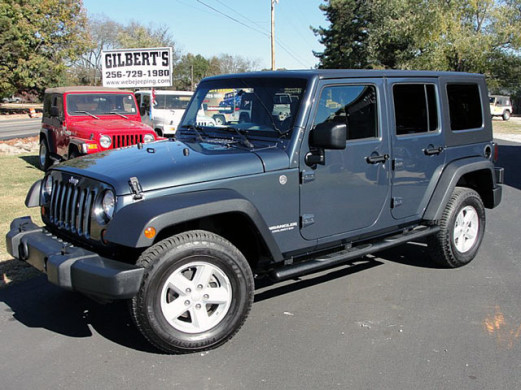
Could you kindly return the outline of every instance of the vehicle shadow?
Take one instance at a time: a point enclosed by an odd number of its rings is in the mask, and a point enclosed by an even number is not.
[[[504,184],[521,190],[521,144],[512,144],[514,143],[506,145],[504,144],[499,145],[499,151],[498,149],[499,157],[496,166],[503,167],[505,171]]]
[[[105,338],[123,346],[140,351],[152,353],[161,353],[150,345],[133,324],[125,302],[117,302],[109,304],[100,304],[80,294],[66,291],[50,284],[44,275],[0,289],[0,300],[6,304],[12,314],[12,321],[17,321],[30,328],[43,328],[56,333],[70,337],[77,338],[91,337],[92,333],[89,326]]]
[[[336,279],[367,270],[385,264],[368,256],[352,260],[334,268],[328,269],[317,273],[295,278],[288,281],[280,282],[273,282],[267,278],[256,280],[255,287],[256,291],[255,295],[254,302],[260,302],[272,298],[320,284]]]
[[[40,170],[38,161],[39,159],[39,157],[35,155],[30,155],[32,156],[21,156],[20,158],[30,165],[39,170]]]

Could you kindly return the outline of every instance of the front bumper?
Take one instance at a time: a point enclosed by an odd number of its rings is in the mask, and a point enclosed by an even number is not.
[[[14,258],[25,261],[47,275],[48,280],[52,283],[66,289],[76,291],[102,299],[128,299],[136,295],[140,287],[144,271],[141,267],[113,260],[100,256],[94,252],[75,246],[60,239],[33,223],[30,217],[22,217],[14,220],[6,237],[7,250]]]

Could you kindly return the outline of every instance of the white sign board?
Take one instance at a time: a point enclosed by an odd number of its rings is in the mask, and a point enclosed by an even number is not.
[[[172,47],[166,47],[164,48],[124,49],[105,51],[102,52],[102,78],[104,87],[126,88],[143,87],[166,87],[172,85]]]

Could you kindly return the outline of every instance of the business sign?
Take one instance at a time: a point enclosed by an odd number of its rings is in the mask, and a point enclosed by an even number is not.
[[[124,49],[105,51],[102,52],[102,78],[104,87],[128,88],[141,87],[166,87],[172,85],[172,47],[164,48]]]

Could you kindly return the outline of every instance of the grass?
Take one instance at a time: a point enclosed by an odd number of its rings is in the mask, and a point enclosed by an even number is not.
[[[0,287],[13,281],[23,280],[38,273],[33,271],[31,267],[20,261],[9,261],[13,258],[6,252],[5,236],[9,229],[11,221],[17,217],[30,215],[35,223],[42,224],[39,212],[39,208],[26,208],[24,202],[27,193],[32,184],[43,176],[42,171],[37,168],[37,156],[31,155],[18,155],[14,156],[0,156],[0,166],[4,167],[0,171],[0,233]]]
[[[501,134],[521,134],[521,123],[520,118],[516,117],[512,117],[509,121],[504,121],[501,119],[493,119],[492,121],[493,129],[494,133]]]

